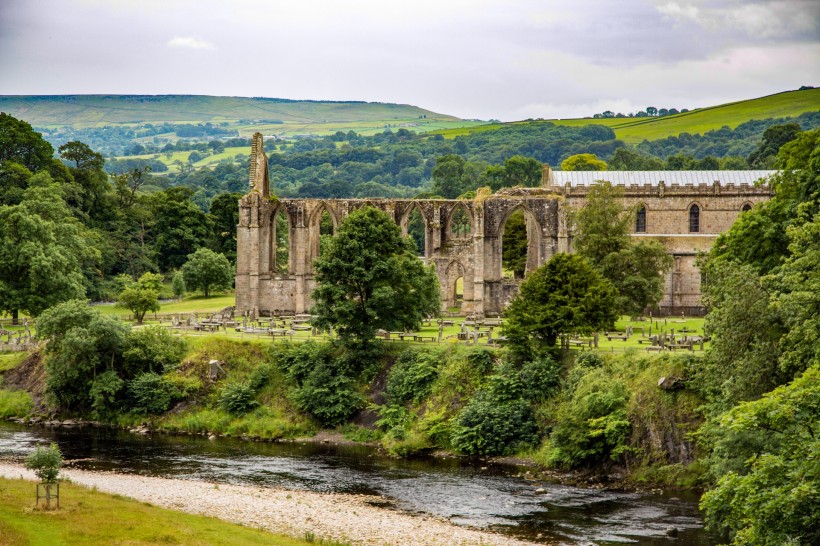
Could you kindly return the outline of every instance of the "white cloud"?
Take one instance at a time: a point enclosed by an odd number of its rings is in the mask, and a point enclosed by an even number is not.
[[[740,32],[754,38],[798,38],[801,33],[816,37],[820,12],[820,4],[815,0],[767,0],[751,3],[735,0],[717,1],[690,0],[686,2],[669,1],[656,6],[657,11],[670,19],[682,22],[692,22],[710,32],[730,33]]]
[[[167,45],[172,48],[195,49],[215,50],[214,45],[196,36],[190,36],[184,37],[176,36],[168,41]]]

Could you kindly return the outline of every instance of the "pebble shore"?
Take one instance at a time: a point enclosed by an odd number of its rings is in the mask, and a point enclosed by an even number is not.
[[[388,499],[377,496],[319,493],[248,486],[240,486],[194,481],[67,469],[60,474],[72,482],[110,494],[117,494],[165,508],[214,517],[247,526],[301,538],[310,533],[319,538],[336,540],[358,545],[379,546],[429,545],[434,546],[479,545],[518,546],[535,544],[495,533],[458,526],[438,517],[413,514],[381,507]],[[0,476],[7,478],[22,478],[34,480],[34,475],[19,465],[0,463]]]

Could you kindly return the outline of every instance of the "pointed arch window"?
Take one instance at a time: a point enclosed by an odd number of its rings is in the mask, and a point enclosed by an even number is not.
[[[637,211],[636,218],[635,233],[646,233],[646,210],[645,206],[641,205]]]
[[[692,204],[689,210],[689,233],[698,233],[700,230],[700,210],[698,204]]]
[[[746,212],[751,210],[752,209],[752,205],[748,203],[747,203],[745,204],[744,204],[741,210],[741,212]]]

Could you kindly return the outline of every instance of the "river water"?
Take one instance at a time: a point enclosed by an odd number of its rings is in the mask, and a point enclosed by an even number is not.
[[[251,443],[228,438],[211,441],[198,437],[157,435],[143,436],[111,429],[27,427],[0,424],[0,457],[20,460],[41,442],[57,442],[66,460],[75,459],[74,468],[239,484],[251,484],[319,492],[383,494],[389,507],[447,517],[455,524],[494,529],[503,533],[539,542],[574,545],[634,544],[644,546],[690,545],[707,546],[716,543],[705,531],[697,507],[697,497],[690,494],[654,494],[607,491],[518,478],[521,469],[503,465],[480,466],[456,458],[400,460],[387,458],[366,447],[289,443]],[[670,528],[678,530],[676,539],[666,535]]]

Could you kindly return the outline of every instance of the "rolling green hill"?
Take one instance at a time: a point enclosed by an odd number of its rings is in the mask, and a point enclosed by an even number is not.
[[[361,133],[381,131],[386,127],[406,127],[418,131],[423,131],[476,124],[410,105],[383,103],[316,101],[302,101],[282,99],[186,95],[63,95],[59,96],[0,96],[0,110],[25,121],[36,127],[47,128],[63,127],[86,128],[116,125],[202,123],[208,122],[238,130],[241,136],[247,136],[257,131],[284,136],[304,134],[320,135],[352,130]]]
[[[674,136],[684,132],[692,134],[701,133],[726,126],[734,128],[744,122],[755,119],[759,120],[770,118],[793,117],[805,112],[820,110],[820,88],[784,92],[764,97],[693,110],[685,113],[663,117],[594,119],[592,118],[543,120],[554,124],[576,127],[593,124],[608,126],[613,129],[617,138],[631,144]],[[479,131],[490,131],[512,124],[489,124],[473,128],[460,128],[436,131],[448,138]]]

